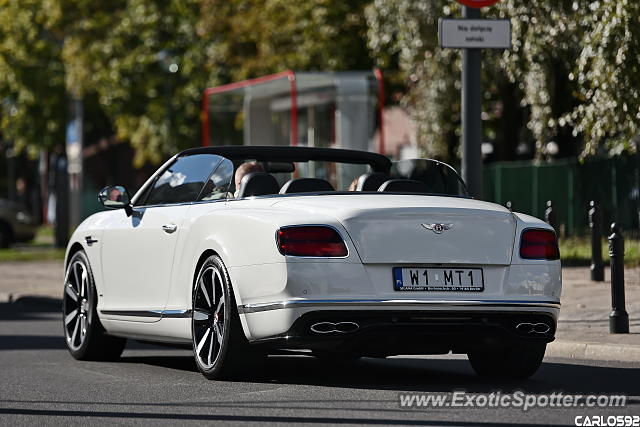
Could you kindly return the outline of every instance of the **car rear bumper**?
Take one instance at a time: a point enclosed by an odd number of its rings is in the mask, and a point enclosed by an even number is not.
[[[305,349],[370,356],[385,356],[401,354],[427,354],[466,353],[475,349],[489,346],[498,347],[518,342],[534,342],[547,343],[553,341],[556,328],[556,319],[552,313],[524,311],[517,312],[485,311],[468,311],[446,312],[415,310],[398,311],[394,310],[368,311],[346,310],[326,311],[310,311],[298,318],[287,332],[280,335],[253,341],[257,345],[272,348]],[[518,327],[524,324],[547,325],[547,332],[536,332]]]
[[[553,340],[560,305],[557,301],[468,300],[292,300],[271,303],[247,304],[238,307],[249,340],[253,342],[289,342],[302,341],[306,343],[333,338],[338,341],[343,341],[347,338],[379,332],[391,331],[391,335],[407,331],[410,335],[429,336],[444,336],[453,334],[472,337],[477,334],[494,334],[498,331],[504,339],[531,339],[549,342]],[[357,330],[349,333],[338,332],[334,334],[311,333],[309,322],[353,322],[358,324]],[[520,323],[537,323],[540,315],[549,326],[548,334],[520,334],[514,328]]]
[[[561,302],[546,300],[540,301],[534,300],[433,300],[389,299],[342,299],[338,300],[292,300],[266,303],[248,304],[238,306],[238,311],[240,314],[287,309],[314,307],[332,308],[339,307],[363,307],[377,309],[391,307],[401,307],[405,308],[412,307],[430,308],[455,307],[500,307],[504,308],[523,307],[538,307],[559,309]]]

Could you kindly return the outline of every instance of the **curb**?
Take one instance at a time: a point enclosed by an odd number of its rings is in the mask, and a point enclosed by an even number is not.
[[[640,362],[640,346],[636,345],[614,344],[607,344],[591,342],[577,342],[571,341],[557,340],[548,344],[546,350],[545,357],[558,357],[585,360],[606,361],[629,362]]]

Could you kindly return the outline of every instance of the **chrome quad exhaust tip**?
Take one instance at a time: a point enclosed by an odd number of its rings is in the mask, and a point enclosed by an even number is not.
[[[311,325],[310,330],[315,333],[320,334],[343,333],[351,333],[355,332],[359,329],[359,325],[354,322],[350,322],[319,322]]]
[[[523,322],[518,324],[517,324],[515,328],[517,332],[522,334],[535,335],[544,335],[549,333],[552,327],[548,324],[543,322],[528,323],[530,322]]]

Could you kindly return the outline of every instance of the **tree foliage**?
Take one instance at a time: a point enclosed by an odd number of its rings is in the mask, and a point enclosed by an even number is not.
[[[575,132],[585,135],[585,153],[592,154],[596,152],[599,144],[604,143],[604,148],[613,153],[618,153],[624,150],[633,151],[638,150],[638,121],[640,121],[640,28],[638,24],[640,17],[640,3],[633,0],[618,0],[614,1],[597,1],[580,5],[589,19],[589,24],[584,32],[583,46],[575,69],[569,76],[571,80],[577,82],[579,106],[564,119],[575,128]]]
[[[2,105],[0,112],[0,128],[4,140],[12,142],[18,150],[27,148],[50,147],[60,141],[64,141],[64,118],[66,114],[64,83],[64,65],[60,59],[62,44],[60,36],[51,28],[47,1],[33,0],[16,1],[0,0],[0,98]]]
[[[448,0],[437,0],[426,2],[417,2],[409,0],[374,0],[367,10],[368,34],[369,45],[381,68],[386,70],[396,65],[400,75],[407,81],[408,91],[402,102],[411,112],[417,126],[419,144],[429,155],[448,159],[451,138],[455,138],[460,119],[460,60],[457,52],[450,50],[443,50],[438,47],[437,30],[438,18],[452,16],[461,9]]]
[[[516,93],[527,119],[527,135],[521,134],[522,140],[533,139],[538,157],[544,155],[547,142],[560,138],[574,150],[584,155],[596,153],[596,147],[603,146],[615,151],[635,148],[630,143],[636,135],[639,106],[637,62],[640,41],[637,25],[633,25],[640,17],[639,2],[610,0],[592,1],[545,0],[536,2],[535,6],[518,0],[505,0],[483,13],[488,18],[510,18],[513,26],[513,48],[502,53],[483,51],[483,71],[485,86],[485,119],[491,120],[496,100],[504,105],[505,87]],[[447,149],[459,133],[459,95],[460,56],[458,52],[439,49],[436,38],[437,19],[441,17],[460,17],[460,8],[451,1],[414,2],[410,0],[374,0],[367,10],[369,30],[369,44],[381,66],[388,64],[395,54],[398,58],[398,68],[409,83],[408,97],[404,98],[418,124],[419,138],[424,149],[431,154],[447,157]],[[580,147],[575,146],[582,139],[585,143]]]
[[[57,2],[62,11],[61,18],[67,21],[62,57],[67,69],[66,82],[69,91],[80,97],[88,93],[96,93],[101,106],[114,125],[119,138],[130,141],[136,152],[135,164],[139,165],[147,161],[158,162],[169,152],[197,144],[199,132],[198,119],[201,92],[210,77],[213,67],[206,59],[206,46],[210,41],[196,31],[200,13],[200,2],[195,0],[155,2],[144,0],[105,2],[97,6],[94,2],[87,2],[84,9],[67,0],[51,0]]]
[[[114,0],[106,3],[87,0],[0,0],[0,129],[3,139],[13,141],[18,148],[50,147],[63,142],[68,96],[82,97],[104,113],[119,138],[130,141],[136,152],[135,163],[157,162],[169,152],[198,144],[201,93],[205,87],[289,69],[304,70],[334,70],[367,69],[376,64],[381,67],[392,87],[400,87],[405,94],[402,101],[416,119],[421,145],[428,154],[450,159],[456,157],[460,117],[460,52],[437,47],[437,20],[442,17],[460,17],[461,8],[452,0],[415,1],[411,0],[311,0],[295,3],[278,0]],[[540,0],[533,6],[520,0],[504,0],[483,12],[486,17],[510,18],[513,26],[513,49],[506,51],[483,51],[485,138],[512,152],[516,141],[530,143],[540,158],[550,140],[559,141],[564,153],[594,154],[601,148],[614,152],[634,149],[640,115],[638,59],[640,52],[640,3],[632,0]]]
[[[339,70],[368,69],[373,64],[366,46],[366,22],[363,15],[369,0],[353,0],[348,2],[337,0],[310,0],[302,2],[293,2],[282,0],[204,0],[201,30],[207,33],[216,35],[218,43],[209,53],[228,69],[226,75],[233,80],[245,79],[289,69],[302,70]]]
[[[291,68],[299,70],[338,70],[370,68],[371,62],[365,43],[366,24],[362,12],[368,1],[315,0],[299,4],[277,0],[138,0],[102,2],[59,0],[12,2],[5,0],[0,12],[0,73],[0,97],[11,103],[8,113],[2,113],[2,131],[6,138],[14,139],[19,147],[61,144],[64,140],[66,96],[95,99],[113,125],[119,138],[130,141],[136,152],[134,163],[140,165],[147,161],[157,162],[166,154],[198,143],[200,100],[204,87]]]

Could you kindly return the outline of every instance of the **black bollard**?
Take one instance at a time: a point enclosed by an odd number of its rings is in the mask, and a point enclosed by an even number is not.
[[[553,227],[556,231],[557,233],[556,215],[552,205],[552,201],[550,200],[548,201],[547,202],[547,207],[545,211],[545,222]]]
[[[591,232],[591,264],[590,268],[592,281],[604,281],[604,266],[602,258],[601,225],[601,218],[600,211],[597,207],[595,201],[591,201],[590,204],[591,208],[588,212],[589,224]]]
[[[512,212],[513,211],[512,207],[512,203],[511,201],[507,201],[506,204],[507,209]]]
[[[609,317],[610,329],[610,333],[629,333],[629,319],[625,307],[624,272],[624,240],[620,229],[616,223],[612,223],[611,228],[612,234],[608,237],[609,243],[609,252],[611,267],[611,282],[612,310]]]

